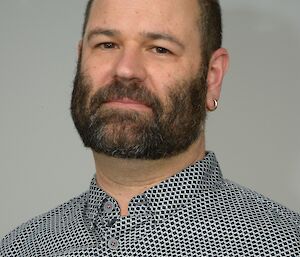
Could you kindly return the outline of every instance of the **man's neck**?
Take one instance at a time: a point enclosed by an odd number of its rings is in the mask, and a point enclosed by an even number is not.
[[[147,190],[174,175],[195,162],[204,158],[205,154],[204,138],[201,138],[190,146],[188,150],[176,156],[170,158],[157,160],[141,160],[123,159],[111,157],[93,152],[96,166],[96,178],[98,186],[117,201],[121,211],[121,215],[124,216],[128,215],[128,204],[133,197],[143,193]]]

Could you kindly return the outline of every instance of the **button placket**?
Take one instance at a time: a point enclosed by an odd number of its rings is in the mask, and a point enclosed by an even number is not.
[[[101,228],[104,233],[109,233],[109,232],[114,225],[118,220],[119,219],[119,215],[117,213],[118,210],[117,205],[114,201],[113,199],[107,198],[102,204],[100,208],[99,209],[101,220]]]

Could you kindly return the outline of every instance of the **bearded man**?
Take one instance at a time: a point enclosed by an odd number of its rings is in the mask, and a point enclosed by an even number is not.
[[[214,111],[218,106],[222,82],[228,66],[228,53],[222,46],[221,10],[217,0],[95,0],[88,2],[82,36],[78,49],[78,62],[71,104],[71,112],[74,123],[85,146],[92,149],[95,161],[96,172],[88,191],[51,211],[35,218],[17,228],[3,239],[0,246],[0,255],[9,257],[42,256],[171,256],[300,256],[300,216],[263,196],[223,178],[214,153],[206,150],[204,130],[207,111]]]

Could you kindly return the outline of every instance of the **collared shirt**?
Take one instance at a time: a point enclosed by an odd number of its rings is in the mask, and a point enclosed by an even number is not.
[[[120,216],[120,210],[116,201],[99,188],[94,177],[91,182],[89,191],[50,211],[31,220],[15,229],[2,240],[0,246],[0,256],[5,257],[84,257],[184,257],[261,256],[300,257],[300,215],[289,210],[282,206],[277,204],[263,196],[223,178],[215,156],[212,152],[208,152],[205,158],[132,199],[129,205],[129,216]]]

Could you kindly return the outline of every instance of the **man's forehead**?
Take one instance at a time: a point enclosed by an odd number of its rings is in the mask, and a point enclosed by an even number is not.
[[[195,7],[199,7],[199,0],[154,0],[92,0],[93,6],[108,3],[112,3],[116,8],[118,4],[123,3],[126,5],[133,4],[143,4],[148,7],[153,6],[159,4],[157,5],[163,6],[164,3],[170,4],[173,6],[186,6],[190,5]]]
[[[184,28],[186,29],[197,26],[197,22],[199,19],[199,6],[197,0],[143,0],[94,0],[90,13],[88,25],[97,25],[96,22],[101,22],[108,26],[120,23],[127,24],[131,24],[134,26],[141,24],[145,24],[162,27],[170,27],[174,29],[180,29]]]

